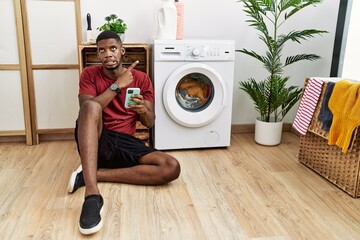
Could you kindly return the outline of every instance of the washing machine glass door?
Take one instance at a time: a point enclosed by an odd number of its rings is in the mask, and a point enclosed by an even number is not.
[[[220,74],[213,68],[208,65],[201,63],[189,63],[177,68],[167,79],[163,89],[163,103],[168,114],[175,122],[187,127],[200,127],[208,124],[217,118],[225,106],[226,100],[226,86],[224,81]]]

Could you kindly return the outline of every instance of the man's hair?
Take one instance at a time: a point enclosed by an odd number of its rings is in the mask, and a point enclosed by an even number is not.
[[[116,32],[110,30],[106,30],[102,32],[98,35],[98,36],[96,40],[96,44],[100,41],[106,39],[114,39],[120,43],[121,43],[121,40],[119,36]]]

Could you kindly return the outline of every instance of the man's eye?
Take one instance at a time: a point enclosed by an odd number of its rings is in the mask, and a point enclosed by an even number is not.
[[[105,51],[102,49],[100,49],[99,52],[102,53]]]
[[[116,50],[116,47],[111,47],[111,51],[112,49],[113,51]]]

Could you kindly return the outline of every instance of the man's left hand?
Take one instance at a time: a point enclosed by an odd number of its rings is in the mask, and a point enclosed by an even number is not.
[[[133,110],[139,114],[142,114],[147,112],[147,108],[144,100],[142,95],[138,94],[134,94],[130,99],[131,100],[137,103],[138,104],[129,104],[129,107]]]

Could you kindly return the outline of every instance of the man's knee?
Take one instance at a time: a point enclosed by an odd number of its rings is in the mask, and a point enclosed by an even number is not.
[[[97,117],[101,116],[102,109],[100,104],[98,102],[90,100],[86,100],[81,104],[80,111],[80,117],[85,116],[88,118],[89,117],[94,116],[92,117]]]
[[[178,178],[180,174],[181,170],[179,162],[174,158],[168,155],[168,156],[165,157],[165,163],[163,179],[164,183],[168,183]]]

